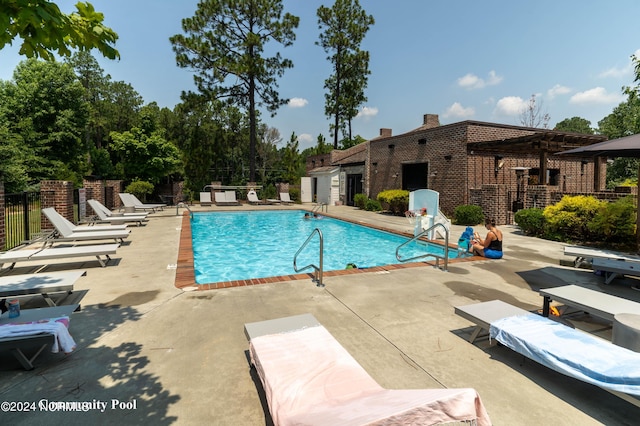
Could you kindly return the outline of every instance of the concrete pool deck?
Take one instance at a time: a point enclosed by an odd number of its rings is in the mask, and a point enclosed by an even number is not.
[[[543,307],[538,289],[574,283],[640,302],[640,293],[630,288],[639,281],[627,277],[604,286],[603,279],[586,270],[562,266],[564,244],[523,236],[514,226],[503,226],[505,259],[450,263],[448,273],[430,266],[381,270],[325,277],[326,288],[318,288],[308,279],[204,291],[185,291],[175,286],[184,209],[168,208],[151,216],[147,226],[132,227],[131,235],[105,269],[94,260],[55,261],[45,271],[86,269],[88,274],[77,282],[76,288],[89,290],[82,303],[82,311],[72,315],[70,330],[79,347],[70,355],[42,353],[33,371],[23,371],[7,353],[0,356],[0,401],[36,403],[35,411],[2,413],[4,424],[179,424],[254,425],[269,424],[268,409],[261,399],[261,389],[247,362],[248,345],[242,328],[245,323],[311,312],[382,386],[390,388],[436,388],[473,387],[478,391],[495,425],[578,424],[635,424],[640,409],[598,388],[557,374],[501,346],[490,346],[487,340],[468,343],[473,324],[454,314],[453,307],[497,298],[530,311]],[[350,220],[404,232],[412,230],[407,219],[367,212],[344,206],[331,207],[328,213]],[[584,315],[572,316],[569,323],[608,338],[609,327]],[[88,412],[46,412],[41,409],[49,402],[88,402]],[[30,273],[35,265],[21,263],[9,274]],[[241,206],[245,209],[301,208],[300,206]],[[454,226],[451,233],[454,244],[464,228]],[[234,209],[214,206],[194,210],[210,211]],[[97,403],[108,404],[103,413]]]

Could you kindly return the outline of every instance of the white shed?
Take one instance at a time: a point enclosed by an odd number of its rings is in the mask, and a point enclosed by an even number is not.
[[[311,178],[311,184],[313,197],[311,198],[317,203],[325,203],[328,205],[335,205],[340,199],[340,167],[328,166],[316,168],[310,171],[309,175]]]

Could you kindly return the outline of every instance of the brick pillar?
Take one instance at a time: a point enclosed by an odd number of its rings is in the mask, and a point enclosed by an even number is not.
[[[181,182],[173,182],[172,185],[172,194],[174,197],[174,203],[177,204],[182,201],[185,197],[184,196],[184,181],[179,181]]]
[[[122,206],[122,202],[118,194],[123,192],[123,180],[106,180],[105,187],[106,185],[105,198],[103,204],[107,207],[112,209],[116,208],[120,208]]]
[[[46,208],[51,207],[55,208],[57,212],[68,220],[74,223],[73,183],[68,181],[42,181],[40,190],[41,200],[41,208]],[[53,230],[53,225],[48,221],[44,215],[41,215],[41,230]]]
[[[495,220],[496,224],[500,225],[508,223],[509,206],[508,205],[508,185],[500,184],[486,184],[481,186],[482,196],[481,207],[486,218],[490,218]]]
[[[4,184],[2,180],[0,180],[0,250],[4,250],[6,246],[5,221],[5,199]]]
[[[88,179],[84,178],[83,181],[83,186],[85,190],[85,194],[86,200],[94,199],[98,201],[104,205],[104,184],[103,180],[99,179]],[[86,207],[86,213],[89,215],[94,215],[96,214],[90,206]]]

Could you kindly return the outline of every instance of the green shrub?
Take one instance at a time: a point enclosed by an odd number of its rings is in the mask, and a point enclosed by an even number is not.
[[[480,206],[472,205],[462,205],[455,208],[454,213],[454,222],[458,225],[467,225],[471,226],[480,224],[484,222],[485,217]]]
[[[360,209],[364,210],[367,202],[368,198],[364,193],[359,193],[354,195],[354,205]]]
[[[141,201],[144,202],[146,201],[146,196],[153,193],[154,187],[152,183],[144,181],[133,181],[125,188],[125,192],[133,194]]]
[[[632,197],[625,197],[613,202],[609,202],[600,208],[592,219],[588,222],[587,226],[591,234],[592,239],[605,242],[613,242],[624,245],[628,245],[634,243],[635,235],[636,207]]]
[[[271,183],[264,187],[261,193],[261,199],[276,199],[278,198],[277,194],[277,190],[274,184]]]
[[[533,236],[541,236],[545,234],[545,219],[542,208],[529,208],[527,209],[522,209],[515,213],[514,219],[517,224],[525,234]]]
[[[396,189],[394,190],[386,190],[381,192],[377,195],[377,199],[380,203],[382,208],[390,211],[394,214],[402,215],[406,212],[408,208],[409,198],[409,191]]]
[[[606,206],[607,202],[599,200],[592,196],[564,196],[557,204],[545,207],[543,213],[546,223],[546,232],[549,238],[555,239],[588,241],[592,239],[589,229],[587,225],[595,216],[600,209]]]
[[[295,202],[300,202],[300,189],[298,188],[290,188],[289,191],[290,199]]]
[[[371,199],[366,199],[364,209],[368,211],[381,211],[382,209],[381,205],[380,204],[377,200]]]

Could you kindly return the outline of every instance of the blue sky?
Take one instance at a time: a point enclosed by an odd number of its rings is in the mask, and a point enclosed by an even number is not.
[[[539,0],[532,2],[505,0],[398,0],[394,2],[379,0],[360,0],[361,6],[376,19],[361,47],[371,54],[369,86],[366,91],[368,100],[353,123],[353,131],[367,139],[377,136],[380,128],[392,128],[394,136],[421,126],[423,114],[439,114],[441,125],[468,119],[518,125],[525,102],[535,93],[542,110],[550,115],[550,128],[563,119],[578,116],[590,120],[593,127],[624,99],[621,88],[634,82],[630,56],[640,50],[640,3],[636,0]],[[119,34],[117,46],[121,55],[120,61],[110,61],[94,53],[103,69],[115,80],[128,81],[149,102],[172,108],[180,101],[180,92],[194,89],[191,71],[177,67],[168,37],[182,32],[180,19],[193,16],[198,0],[91,0],[95,8],[105,14],[105,23]],[[330,142],[329,119],[324,116],[324,80],[332,72],[325,52],[314,44],[318,39],[317,8],[331,2],[318,0],[283,0],[285,10],[301,18],[294,46],[280,49],[282,55],[295,63],[279,82],[280,96],[291,99],[272,119],[266,112],[262,119],[269,125],[278,129],[286,142],[294,131],[299,138],[301,149],[315,145],[318,134],[323,134]],[[17,39],[13,45],[0,50],[0,79],[9,80],[17,64],[24,59],[17,54],[19,43]],[[58,0],[58,4],[64,12],[71,12],[77,0]]]

